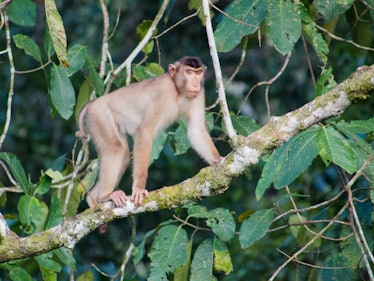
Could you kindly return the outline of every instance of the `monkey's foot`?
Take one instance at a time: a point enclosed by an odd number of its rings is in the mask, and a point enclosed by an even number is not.
[[[113,201],[117,208],[118,207],[122,207],[126,204],[127,198],[126,194],[121,190],[118,190],[114,191],[110,194],[109,199]]]

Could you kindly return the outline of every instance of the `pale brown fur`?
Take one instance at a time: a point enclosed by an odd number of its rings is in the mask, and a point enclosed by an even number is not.
[[[118,184],[124,172],[130,163],[130,152],[127,139],[128,134],[135,135],[133,154],[133,182],[131,199],[138,205],[142,204],[143,196],[148,196],[148,192],[145,187],[147,178],[153,139],[158,131],[166,127],[180,117],[185,117],[188,125],[188,137],[195,150],[210,164],[219,163],[222,159],[215,147],[205,127],[205,101],[203,85],[203,79],[205,68],[202,64],[194,67],[184,64],[201,62],[197,57],[184,57],[173,65],[169,65],[168,73],[123,87],[107,95],[100,97],[86,105],[82,110],[79,117],[79,125],[80,131],[75,134],[79,137],[86,137],[88,133],[93,141],[101,161],[100,166],[99,180],[86,197],[90,208],[99,202],[113,200],[117,206],[123,206],[127,199],[123,191],[113,191]]]

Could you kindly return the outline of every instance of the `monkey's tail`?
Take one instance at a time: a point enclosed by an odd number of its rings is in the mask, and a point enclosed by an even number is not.
[[[78,129],[79,129],[75,134],[77,138],[83,139],[87,139],[87,134],[85,130],[84,120],[89,106],[91,102],[88,102],[81,110],[78,117]]]

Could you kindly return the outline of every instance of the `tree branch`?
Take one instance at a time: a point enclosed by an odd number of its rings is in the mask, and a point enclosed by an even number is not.
[[[151,192],[149,198],[145,199],[142,206],[136,207],[130,200],[123,208],[114,208],[110,201],[98,207],[88,209],[72,218],[66,220],[61,224],[45,231],[25,237],[20,237],[10,230],[0,213],[0,262],[8,261],[36,255],[64,246],[71,249],[83,237],[102,224],[119,218],[123,218],[136,214],[176,208],[192,201],[197,201],[204,197],[210,197],[226,191],[232,180],[244,172],[248,167],[257,163],[261,157],[282,144],[301,131],[325,119],[338,115],[348,108],[353,102],[365,100],[374,94],[374,65],[369,67],[361,67],[349,78],[324,95],[320,96],[298,109],[279,117],[273,117],[265,126],[248,136],[239,138],[238,146],[218,165],[204,168],[195,176],[178,184]]]

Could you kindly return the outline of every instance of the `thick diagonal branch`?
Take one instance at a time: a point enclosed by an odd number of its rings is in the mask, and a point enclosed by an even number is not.
[[[257,163],[261,157],[282,144],[301,131],[325,119],[333,117],[345,111],[353,102],[365,100],[374,93],[374,66],[360,68],[349,78],[324,95],[319,97],[296,110],[279,117],[274,117],[263,127],[249,136],[240,138],[237,148],[230,153],[223,162],[216,166],[202,169],[197,175],[178,184],[151,192],[149,198],[145,199],[143,206],[137,207],[129,201],[127,205],[122,208],[114,208],[110,202],[94,209],[89,209],[53,228],[24,238],[19,237],[7,227],[6,223],[0,213],[0,262],[8,261],[40,254],[62,246],[73,248],[80,239],[102,224],[108,222],[134,214],[176,208],[188,202],[198,200],[204,197],[209,197],[226,191],[232,180],[244,172],[248,167]]]

